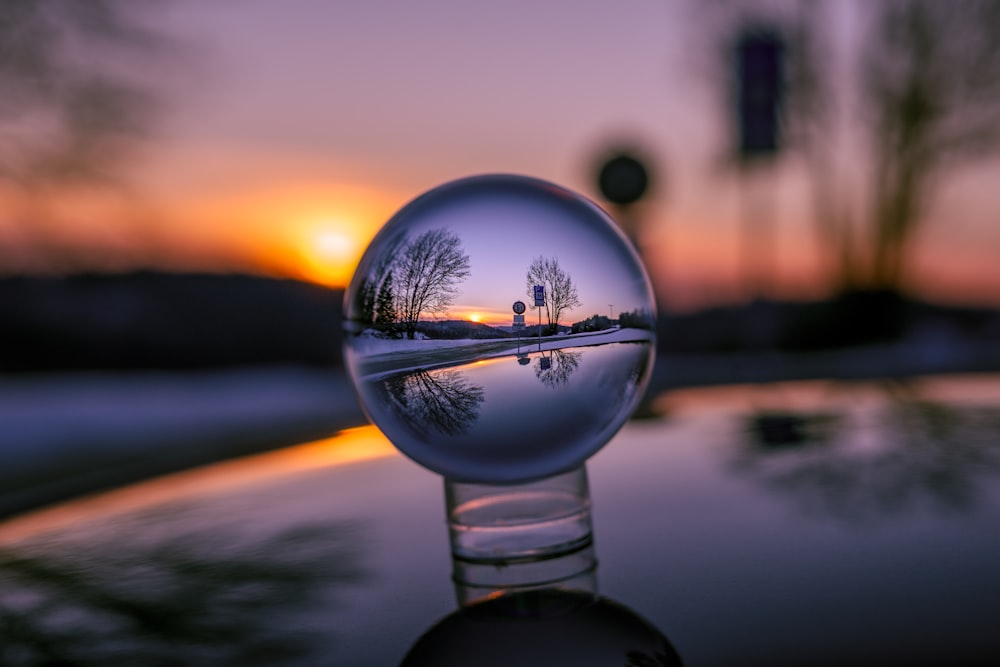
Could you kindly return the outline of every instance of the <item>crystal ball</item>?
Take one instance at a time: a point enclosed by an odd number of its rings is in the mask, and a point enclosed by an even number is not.
[[[649,279],[637,253],[605,212],[579,194],[538,179],[512,175],[481,175],[446,183],[414,199],[394,215],[369,243],[344,297],[344,360],[366,415],[400,451],[418,463],[454,481],[503,484],[537,480],[575,468],[606,444],[631,414],[643,394],[654,360],[656,307]]]

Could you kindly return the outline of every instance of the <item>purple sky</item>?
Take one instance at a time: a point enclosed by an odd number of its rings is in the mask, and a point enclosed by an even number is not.
[[[134,179],[162,213],[151,229],[164,255],[186,253],[189,265],[222,264],[223,255],[241,257],[244,265],[295,273],[342,284],[366,243],[393,211],[418,194],[454,178],[489,172],[521,173],[553,181],[594,197],[593,173],[597,156],[615,143],[639,144],[654,168],[654,191],[643,212],[642,247],[660,299],[679,307],[730,300],[744,294],[739,266],[740,189],[721,166],[727,143],[710,57],[713,53],[691,3],[667,0],[458,2],[324,2],[317,0],[174,0],[159,25],[182,40],[182,77],[172,82],[163,124],[135,169]],[[997,163],[963,171],[944,188],[919,238],[913,283],[930,296],[998,301],[1000,225],[995,225]],[[802,180],[791,163],[762,189],[776,217],[777,243],[769,270],[779,293],[789,296],[819,295],[827,285]],[[320,276],[323,261],[340,265]]]

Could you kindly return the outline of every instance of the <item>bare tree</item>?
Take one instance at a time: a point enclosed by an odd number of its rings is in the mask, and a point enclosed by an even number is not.
[[[413,338],[421,315],[425,313],[440,313],[447,310],[459,293],[455,285],[470,275],[469,256],[463,251],[460,239],[457,234],[442,228],[425,232],[406,245],[392,269],[395,285],[397,319],[408,338]]]
[[[397,412],[408,426],[425,437],[431,437],[436,435],[457,436],[467,432],[478,419],[480,407],[485,397],[484,388],[469,381],[465,374],[453,368],[431,372],[420,370],[391,376],[382,383],[386,392],[387,403]]]
[[[546,387],[554,389],[568,385],[570,376],[577,370],[583,353],[564,350],[553,350],[537,358],[534,370],[536,378]]]
[[[749,18],[779,28],[787,38],[787,98],[783,120],[790,149],[802,158],[812,196],[819,239],[824,250],[835,253],[836,280],[841,288],[898,289],[904,280],[906,256],[942,181],[958,167],[985,156],[995,156],[1000,148],[1000,0],[958,0],[946,3],[929,0],[879,0],[867,3],[818,2],[814,0],[778,0],[765,5],[737,0],[716,0],[714,26],[728,32]],[[844,51],[838,51],[830,26],[840,23],[830,12],[844,10],[857,12],[860,46],[852,45],[855,61]]]
[[[397,317],[394,303],[393,282],[393,274],[389,272],[379,289],[375,302],[374,321],[379,330],[387,335],[391,336],[395,335]]]
[[[104,167],[121,153],[122,141],[144,130],[155,98],[147,77],[132,68],[164,53],[165,40],[145,26],[138,5],[117,0],[91,0],[83,3],[70,0],[40,0],[21,2],[5,0],[0,5],[0,87],[4,92],[0,109],[0,131],[5,147],[0,159],[0,178],[25,181],[98,179],[107,177]],[[120,58],[131,64],[123,67]]]
[[[873,231],[870,281],[877,287],[897,285],[903,271],[903,258],[944,171],[956,163],[996,151],[1000,144],[1000,3],[996,0],[962,0],[948,4],[923,0],[891,0],[880,4],[864,63],[863,92],[872,116],[871,135],[875,171],[872,204]]]
[[[542,284],[545,288],[545,306],[548,328],[551,332],[557,327],[563,311],[570,310],[581,305],[576,288],[570,276],[560,267],[557,259],[539,256],[533,260],[527,271],[526,278],[526,292],[528,296],[533,298],[533,286]]]
[[[391,278],[391,272],[405,244],[405,234],[397,234],[383,242],[384,249],[373,262],[370,268],[364,274],[355,297],[356,319],[366,326],[374,325],[377,319],[396,321],[395,302]],[[393,311],[390,318],[389,309]]]
[[[21,232],[32,240],[34,251],[56,252],[52,240],[53,230],[43,228],[48,202],[69,191],[98,186],[107,193],[122,195],[120,167],[127,157],[134,155],[135,141],[148,130],[157,108],[165,70],[153,66],[177,58],[169,40],[152,29],[148,10],[160,3],[133,3],[120,0],[35,0],[27,2],[0,0],[0,187],[7,189],[8,201],[25,210],[12,218],[25,218]]]

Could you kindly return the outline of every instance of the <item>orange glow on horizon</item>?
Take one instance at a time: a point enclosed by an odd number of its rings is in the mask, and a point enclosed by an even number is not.
[[[306,226],[298,238],[293,241],[293,245],[297,247],[301,259],[298,268],[303,279],[334,287],[345,287],[350,280],[368,240],[359,232],[367,226],[341,219],[328,219]]]
[[[449,314],[445,316],[445,319],[453,319],[462,320],[494,327],[499,327],[510,326],[512,322],[512,316],[500,311],[483,309],[474,305],[456,305],[454,310]]]
[[[114,271],[141,269],[245,273],[300,280],[333,288],[346,288],[368,243],[391,215],[425,187],[420,178],[375,181],[354,165],[319,162],[300,155],[238,146],[199,145],[165,148],[159,169],[146,178],[155,183],[149,199],[93,188],[54,189],[32,199],[16,186],[0,184],[0,244],[6,248],[4,273],[43,273],[94,269]],[[662,311],[686,312],[756,296],[741,255],[741,222],[725,209],[707,206],[684,211],[663,221],[651,214],[640,245]],[[1000,266],[979,246],[950,241],[942,231],[942,221],[930,220],[927,240],[913,249],[903,287],[914,296],[951,304],[997,306]],[[801,300],[824,299],[835,285],[834,263],[816,243],[809,217],[786,214],[772,248],[758,258],[766,297]],[[493,302],[456,305],[443,317],[499,327],[512,326],[510,306]],[[574,310],[561,317],[564,326],[596,314]],[[537,314],[530,307],[525,319],[528,327],[537,323]],[[30,219],[40,223],[29,227],[19,220]]]
[[[340,289],[348,284],[367,245],[376,232],[398,206],[400,198],[391,193],[354,184],[313,184],[278,186],[249,195],[243,192],[215,193],[209,197],[178,203],[171,213],[172,219],[189,221],[185,227],[191,230],[197,222],[198,235],[167,230],[173,246],[180,248],[198,246],[225,250],[228,257],[235,258],[249,269],[271,276],[293,278]]]
[[[341,212],[326,214],[315,212],[295,213],[291,206],[283,218],[288,222],[261,231],[261,243],[256,243],[255,254],[261,266],[272,272],[331,287],[343,288],[348,284],[365,249],[384,219],[364,210],[363,206],[344,204],[332,209]]]

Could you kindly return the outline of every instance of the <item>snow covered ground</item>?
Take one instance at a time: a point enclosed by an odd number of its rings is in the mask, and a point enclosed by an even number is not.
[[[366,422],[348,379],[342,372],[299,368],[265,368],[261,369],[182,373],[143,373],[0,376],[0,517],[101,488],[214,461],[321,438],[338,430]],[[1000,370],[1000,345],[946,347],[905,345],[883,346],[805,355],[777,354],[689,355],[658,358],[651,382],[650,395],[678,387],[812,378],[853,379],[908,376],[931,373],[979,373]],[[446,353],[484,341],[371,341],[365,350],[366,360],[441,348]],[[616,330],[585,338],[562,336],[542,339],[541,350],[619,340],[628,334]],[[537,352],[539,343],[522,340],[522,352]],[[492,354],[512,354],[518,347],[501,345]],[[403,359],[393,359],[396,369]]]
[[[317,439],[366,421],[344,372],[298,368],[264,368],[205,372],[83,373],[0,377],[0,516],[103,488],[214,461]],[[464,348],[478,356],[473,346],[494,343],[487,357],[516,353],[517,340],[395,340],[365,339],[364,353],[375,358],[390,359],[395,371],[413,366],[404,360],[431,350],[431,357],[445,356],[436,363],[419,363],[420,368],[454,362],[454,350]],[[615,330],[592,336],[560,336],[541,339],[542,351],[573,345],[612,342],[636,336]],[[521,342],[522,352],[538,351],[539,343]]]
[[[275,368],[191,373],[78,374],[8,377],[0,379],[0,515],[102,487],[235,456],[319,438],[365,421],[347,377],[338,372],[289,368]]]
[[[362,359],[363,374],[370,378],[406,370],[437,367],[483,359],[579,346],[600,345],[621,342],[651,341],[655,338],[652,332],[632,328],[622,329],[615,328],[602,331],[537,338],[531,337],[516,338],[443,340],[439,339],[385,339],[372,336],[363,336],[356,339],[352,347],[357,357]]]

